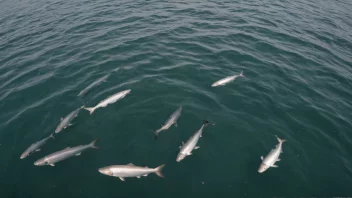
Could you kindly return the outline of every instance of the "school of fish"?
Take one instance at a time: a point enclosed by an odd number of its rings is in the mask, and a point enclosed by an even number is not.
[[[83,106],[71,112],[62,118],[54,133],[32,144],[21,154],[20,159],[23,159],[35,153],[40,151],[43,146],[51,139],[55,139],[54,134],[62,131],[73,124],[71,123],[77,116],[81,109],[89,110],[91,116],[98,108],[102,108],[114,103],[124,98],[131,93],[131,89],[127,89],[116,93],[106,98],[93,107],[87,107]],[[150,168],[146,166],[137,166],[131,163],[124,165],[111,165],[97,169],[100,173],[109,176],[117,177],[124,182],[126,177],[135,177],[139,178],[142,176],[146,176],[149,174],[154,173],[160,177],[164,177],[161,171],[165,167],[165,163],[155,168]],[[81,155],[83,151],[90,149],[90,148],[97,149],[96,143],[98,139],[97,139],[88,144],[71,147],[67,147],[63,149],[47,155],[33,162],[35,166],[43,166],[47,165],[52,166],[59,162],[72,157]],[[193,151],[200,148],[197,144],[202,136],[204,128],[210,123],[206,120],[204,120],[202,126],[184,143],[179,147],[179,151],[176,158],[176,162],[180,162],[188,156],[191,156]],[[285,141],[287,141],[276,136],[278,143],[275,148],[270,151],[266,157],[261,156],[262,161],[258,169],[259,174],[266,171],[271,167],[278,167],[276,162],[281,161],[279,157],[282,152],[282,146]],[[173,124],[176,128],[178,125],[178,121],[184,108],[180,105],[177,110],[172,113],[160,128],[154,131],[154,139],[157,140],[159,135],[162,131],[167,131]],[[109,73],[89,84],[86,88],[79,92],[78,96],[83,96],[95,87],[99,86],[110,77],[111,73]],[[214,82],[211,87],[223,86],[235,80],[239,77],[245,77],[242,70],[240,74],[229,76]]]

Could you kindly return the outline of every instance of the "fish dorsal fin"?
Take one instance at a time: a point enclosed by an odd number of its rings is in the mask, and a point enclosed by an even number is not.
[[[136,166],[132,163],[130,163],[126,165],[134,166]]]
[[[145,168],[150,168],[147,166],[145,166]]]
[[[60,120],[61,122],[63,119],[63,117],[61,117]]]
[[[182,145],[184,145],[184,142],[182,142]]]
[[[66,147],[64,150],[70,149],[72,147]]]

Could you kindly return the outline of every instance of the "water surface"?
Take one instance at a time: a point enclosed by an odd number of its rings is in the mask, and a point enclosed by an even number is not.
[[[295,1],[173,1],[79,0],[73,1],[1,0],[0,8],[0,197],[141,197],[311,197],[352,196],[352,149],[351,118],[352,26],[351,17],[352,3],[346,0],[332,1],[299,0]],[[132,93],[119,102],[97,110],[90,116],[88,111],[82,110],[71,126],[63,131],[40,151],[23,160],[18,159],[22,152],[32,143],[53,133],[61,118],[82,105],[93,106],[108,96],[125,89],[132,89]],[[140,178],[127,178],[126,182],[99,174],[98,168],[114,164],[131,164],[154,167],[165,163],[164,179],[152,175]],[[59,163],[54,167],[35,167],[34,161],[46,155],[66,147],[89,143],[98,137],[100,150],[88,150],[81,155]],[[176,162],[178,147],[200,128],[204,118],[217,124],[207,127],[199,143],[200,148],[180,163]],[[284,145],[279,168],[272,168],[263,174],[257,172],[261,156],[266,155],[277,143],[274,134],[288,140]],[[158,142],[154,140],[152,130],[157,129],[180,104],[184,108],[178,126],[160,134]],[[238,74],[243,71],[245,76],[223,87],[211,88],[212,83],[226,76]],[[78,93],[97,79],[111,73],[110,77],[83,97],[77,97]]]

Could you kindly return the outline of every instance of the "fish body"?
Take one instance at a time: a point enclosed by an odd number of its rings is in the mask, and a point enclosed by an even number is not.
[[[84,95],[89,92],[92,88],[97,86],[100,85],[100,84],[108,79],[110,75],[110,73],[98,79],[89,85],[78,94],[78,96],[80,96]]]
[[[201,128],[193,135],[190,138],[186,143],[182,145],[178,154],[176,161],[178,162],[182,161],[185,157],[191,155],[193,150],[196,149],[200,148],[196,146],[199,139],[202,135],[203,130],[205,126],[209,123],[208,121],[204,120],[204,122]]]
[[[112,95],[105,99],[99,103],[94,107],[84,108],[85,109],[89,111],[91,115],[96,109],[97,109],[101,107],[105,107],[109,104],[115,103],[117,101],[123,98],[128,94],[130,93],[131,89],[127,89],[129,90],[125,90]]]
[[[268,155],[264,158],[261,155],[262,162],[258,170],[259,173],[262,173],[268,169],[268,168],[273,167],[278,167],[278,166],[274,164],[278,161],[280,161],[279,157],[282,152],[282,145],[286,140],[281,139],[276,136],[276,137],[279,142],[276,146],[276,148],[270,151]]]
[[[228,83],[235,80],[236,78],[241,77],[246,77],[243,74],[243,70],[239,75],[235,75],[226,77],[215,82],[211,85],[213,87],[226,85]]]
[[[180,106],[177,110],[170,115],[170,116],[162,126],[162,127],[154,132],[155,141],[156,139],[157,141],[158,134],[163,131],[168,130],[174,123],[176,127],[177,125],[177,121],[179,118],[181,114],[182,110],[182,106]]]
[[[35,152],[37,152],[41,150],[40,148],[45,144],[46,144],[49,139],[51,138],[55,139],[52,133],[51,135],[35,143],[34,143],[24,151],[20,157],[20,159],[24,159],[25,158],[31,154]]]
[[[155,173],[156,174],[160,177],[163,177],[161,171],[165,165],[162,165],[158,167],[154,168],[144,167],[136,166],[131,163],[130,164],[124,165],[114,165],[101,168],[99,170],[100,173],[110,176],[118,177],[123,181],[125,181],[124,177],[135,177],[140,178],[140,176],[146,176],[151,173]]]
[[[55,152],[40,159],[33,163],[37,166],[41,166],[48,165],[53,166],[58,162],[74,156],[79,156],[81,153],[82,152],[90,148],[97,148],[94,144],[98,141],[96,140],[95,140],[89,144],[85,145],[82,145],[74,147],[68,147],[62,150]]]
[[[55,131],[55,133],[58,133],[67,127],[73,125],[70,122],[77,116],[79,112],[84,106],[80,107],[82,108],[78,108],[78,109],[73,111],[66,116],[67,117],[62,118],[60,123],[57,127]]]

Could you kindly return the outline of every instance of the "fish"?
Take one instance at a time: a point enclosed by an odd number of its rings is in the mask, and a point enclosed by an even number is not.
[[[82,96],[89,92],[92,88],[97,86],[101,84],[103,82],[107,80],[111,74],[109,74],[111,73],[107,74],[104,76],[96,80],[92,83],[89,85],[78,94],[78,96]]]
[[[174,123],[176,127],[178,126],[177,123],[177,121],[181,114],[182,110],[182,106],[181,106],[174,112],[173,112],[163,125],[162,124],[161,128],[155,131],[154,132],[154,139],[157,140],[158,136],[159,133],[165,130],[168,130]]]
[[[262,162],[259,167],[258,172],[261,173],[262,173],[268,169],[268,168],[273,167],[277,168],[278,166],[274,164],[279,161],[280,161],[279,157],[282,152],[282,145],[286,140],[280,138],[276,136],[277,139],[279,143],[277,144],[275,149],[272,149],[269,153],[265,158],[262,155],[261,158]]]
[[[135,177],[139,178],[142,176],[146,176],[151,173],[154,173],[163,178],[164,177],[161,171],[165,166],[165,164],[159,166],[155,168],[143,167],[133,165],[135,164],[130,163],[126,165],[113,165],[105,167],[98,169],[99,172],[105,175],[111,176],[118,177],[123,181],[125,181],[125,177]]]
[[[204,119],[202,127],[193,135],[190,138],[186,143],[181,146],[180,145],[180,150],[176,159],[177,162],[179,162],[183,160],[186,156],[192,155],[191,151],[192,152],[194,149],[198,149],[201,147],[197,146],[196,146],[198,141],[201,136],[202,138],[202,134],[204,127],[209,123],[206,119],[205,121]]]
[[[61,118],[61,122],[60,123],[57,127],[55,131],[55,133],[58,133],[67,127],[73,125],[70,122],[76,117],[81,109],[85,107],[83,106],[73,111],[66,116],[67,117]]]
[[[236,78],[241,77],[246,77],[243,74],[243,70],[239,75],[235,75],[226,77],[215,82],[211,85],[213,87],[226,85],[228,83],[235,80]]]
[[[55,166],[55,163],[66,159],[74,156],[78,156],[84,151],[90,148],[95,148],[95,149],[99,148],[95,146],[95,145],[98,140],[98,139],[95,140],[90,143],[91,144],[77,146],[75,147],[68,147],[62,150],[55,152],[44,157],[34,162],[34,165],[38,166],[42,166],[46,165]]]
[[[23,159],[27,157],[31,154],[35,152],[37,152],[41,150],[40,148],[45,144],[47,143],[47,142],[50,138],[55,139],[52,133],[51,135],[41,140],[34,143],[30,146],[21,154],[20,159]]]
[[[131,89],[127,89],[129,90],[125,90],[112,95],[103,100],[94,107],[90,107],[84,108],[90,112],[90,115],[97,109],[101,107],[105,107],[109,104],[115,103],[117,101],[122,99],[128,94],[131,92]]]

